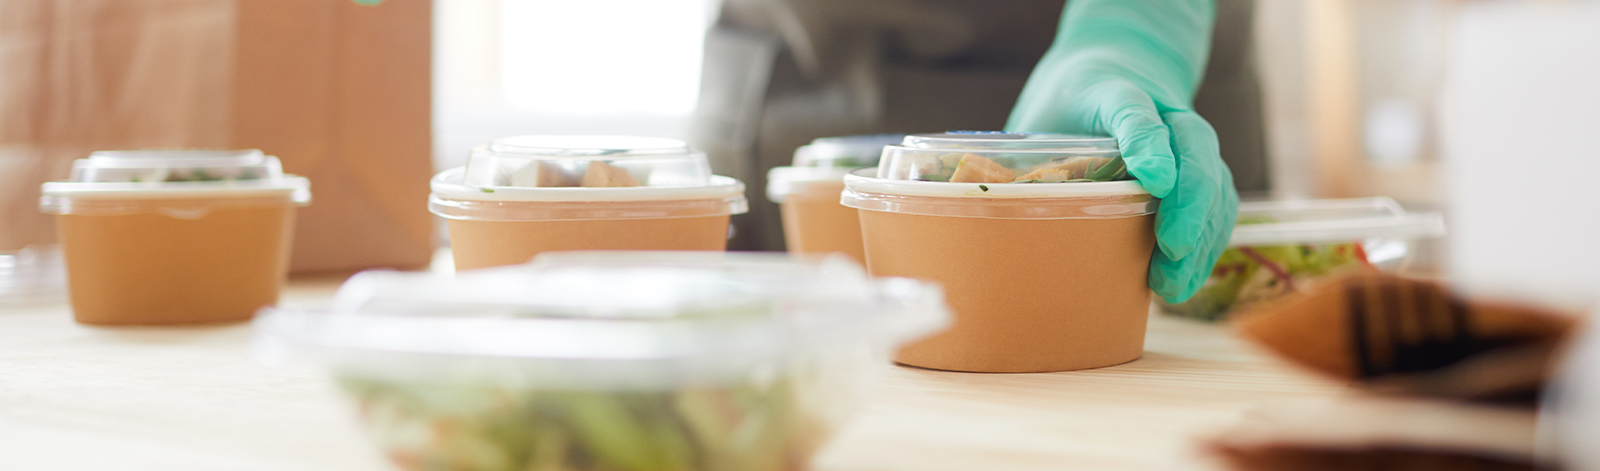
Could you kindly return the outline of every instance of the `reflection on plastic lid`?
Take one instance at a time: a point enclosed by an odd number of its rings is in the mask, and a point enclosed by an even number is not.
[[[901,147],[924,149],[989,149],[1028,150],[1070,149],[1090,149],[1113,150],[1119,148],[1116,141],[1112,137],[1046,133],[1019,133],[988,131],[953,131],[944,133],[910,135],[905,137]]]
[[[465,168],[462,184],[477,188],[521,187],[526,188],[593,187],[702,186],[709,184],[711,173],[705,154],[693,151],[683,140],[649,137],[589,135],[531,135],[505,138],[474,148]]]
[[[906,136],[902,134],[876,134],[869,135],[846,136],[817,138],[809,144],[797,148],[793,162],[794,167],[820,167],[853,168],[871,167],[876,165],[884,147],[898,143]]]
[[[517,154],[536,156],[605,156],[609,158],[622,158],[630,156],[686,155],[690,153],[688,145],[682,141],[673,139],[649,137],[592,135],[531,135],[497,139],[487,147],[492,153]]]

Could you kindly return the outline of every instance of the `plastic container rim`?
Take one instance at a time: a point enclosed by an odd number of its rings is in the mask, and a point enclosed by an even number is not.
[[[1383,197],[1340,199],[1249,202],[1240,204],[1239,213],[1275,211],[1361,209],[1374,209],[1383,214],[1374,216],[1315,221],[1278,222],[1235,226],[1230,238],[1230,246],[1261,246],[1343,242],[1372,239],[1418,239],[1444,236],[1447,232],[1443,215],[1438,213],[1409,213],[1392,198]]]
[[[561,187],[477,187],[460,183],[466,167],[457,167],[438,173],[429,184],[435,197],[454,200],[519,202],[603,202],[693,200],[727,198],[743,199],[745,185],[734,178],[718,175],[710,175],[710,184],[703,186],[649,186],[610,188]]]
[[[854,191],[899,196],[915,196],[957,198],[992,199],[1073,198],[1150,195],[1137,181],[1046,183],[959,183],[885,179],[865,174],[877,175],[877,168],[866,168],[849,172],[844,178],[847,188]]]
[[[154,199],[176,197],[227,197],[299,192],[309,192],[310,180],[299,176],[285,175],[280,178],[256,180],[242,180],[198,182],[45,182],[41,188],[41,193],[46,196],[119,199]]]

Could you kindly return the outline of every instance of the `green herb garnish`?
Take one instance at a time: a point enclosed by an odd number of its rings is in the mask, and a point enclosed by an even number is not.
[[[983,192],[985,192],[989,191],[989,187],[986,185],[984,185],[980,184],[979,187]]]
[[[496,192],[492,189],[488,188],[479,188],[480,191],[484,193],[492,193]]]

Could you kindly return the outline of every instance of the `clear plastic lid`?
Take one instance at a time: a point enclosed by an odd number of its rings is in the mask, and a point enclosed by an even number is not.
[[[122,183],[163,182],[210,182],[236,180],[256,180],[271,179],[282,175],[281,164],[276,157],[264,155],[259,149],[240,150],[131,150],[94,152],[88,158],[75,161],[71,181],[78,182]]]
[[[310,202],[310,184],[305,178],[284,174],[279,160],[254,149],[242,150],[142,150],[96,151],[87,158],[75,161],[71,181],[48,182],[42,185],[41,211],[54,214],[100,213],[113,214],[142,211],[125,208],[100,208],[104,203],[81,203],[86,200],[245,198],[287,199],[296,204],[304,205]]]
[[[866,346],[884,350],[942,328],[949,320],[939,287],[910,279],[870,279],[858,265],[841,256],[822,258],[767,254],[732,254],[705,252],[568,252],[542,255],[529,264],[448,275],[366,271],[344,283],[328,313],[268,308],[255,322],[258,349],[270,361],[280,361],[285,354],[306,353],[361,372],[427,375],[423,363],[452,369],[462,364],[513,366],[523,374],[541,376],[543,384],[580,382],[584,388],[642,381],[675,381],[757,362],[772,362],[813,351]]]
[[[788,196],[825,188],[834,191],[842,182],[843,177],[853,170],[876,166],[885,146],[896,144],[906,137],[902,134],[878,134],[819,138],[796,150],[793,166],[772,168],[767,175],[767,194],[770,201],[782,203]]]
[[[1415,239],[1444,236],[1446,228],[1442,215],[1437,213],[1409,213],[1391,198],[1383,197],[1292,201],[1248,202],[1240,204],[1238,222],[1233,231],[1230,244],[1236,246],[1281,245],[1357,241],[1375,239]]]
[[[891,180],[991,184],[1093,182],[1126,180],[1130,178],[1121,159],[1116,141],[1109,137],[1056,134],[958,131],[945,133],[907,136],[900,145],[885,147],[878,169],[877,178]]]
[[[691,150],[683,141],[665,138],[587,135],[531,135],[498,139],[487,145],[474,148],[467,163],[462,183],[469,186],[484,188],[517,187],[584,187],[588,188],[705,186],[710,183],[711,172],[705,154]]]
[[[818,138],[809,143],[796,149],[792,167],[810,167],[855,169],[876,166],[885,146],[892,145],[901,142],[906,136],[902,134],[877,134]]]

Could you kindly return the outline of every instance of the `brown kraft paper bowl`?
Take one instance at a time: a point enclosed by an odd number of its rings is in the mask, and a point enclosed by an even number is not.
[[[69,280],[74,317],[80,323],[107,325],[156,325],[226,322],[248,320],[260,308],[275,304],[286,277],[296,204],[286,198],[221,198],[114,202],[153,208],[151,212],[128,214],[59,214],[57,219]]]
[[[715,216],[669,217],[654,218],[532,221],[504,221],[448,220],[447,224],[452,243],[455,266],[460,270],[525,263],[540,253],[548,251],[583,250],[666,250],[725,251],[730,215]]]
[[[710,186],[690,187],[560,188],[498,188],[486,193],[460,184],[460,168],[444,171],[434,179],[430,210],[447,221],[456,270],[463,270],[525,263],[542,252],[576,250],[657,250],[718,251],[726,248],[730,215],[744,212],[743,185],[730,177],[713,177]]]
[[[1110,366],[1135,360],[1141,355],[1150,303],[1147,281],[1149,261],[1154,249],[1154,199],[1132,182],[985,185],[990,191],[977,190],[977,185],[934,182],[899,182],[879,186],[863,176],[851,175],[845,200],[859,209],[869,271],[875,276],[902,276],[941,282],[956,320],[948,331],[901,349],[895,360],[903,364],[933,369],[972,372],[1015,373],[1066,371]],[[1083,197],[1023,197],[1029,191],[1071,193],[1089,189]],[[950,188],[972,186],[972,190],[951,192]]]
[[[840,195],[844,189],[844,182],[810,183],[803,191],[785,196],[779,204],[788,251],[795,253],[843,253],[862,263],[866,263],[859,216],[856,209],[840,204]]]

